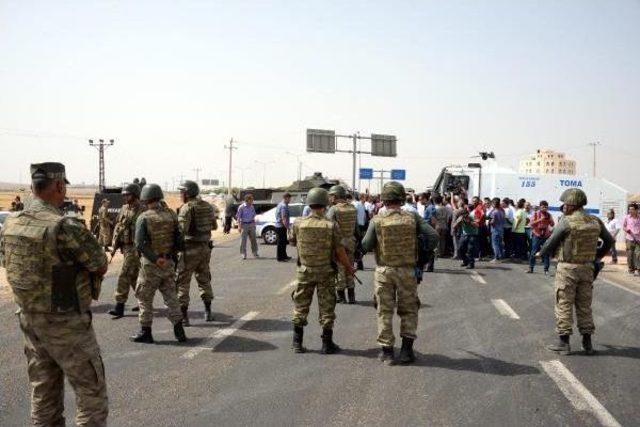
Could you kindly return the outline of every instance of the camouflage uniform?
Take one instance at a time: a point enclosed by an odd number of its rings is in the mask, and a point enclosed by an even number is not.
[[[109,203],[103,203],[98,212],[99,228],[99,236],[98,241],[103,247],[107,247],[111,244],[112,240],[112,227],[113,223],[109,216],[108,209]]]
[[[210,303],[214,297],[211,284],[210,262],[211,254],[211,232],[214,228],[215,212],[211,205],[198,197],[188,201],[179,209],[178,218],[181,232],[184,237],[184,251],[179,254],[176,278],[179,303],[183,307],[188,306],[190,301],[189,293],[191,279],[194,272],[201,298],[205,303]]]
[[[595,329],[591,309],[594,274],[594,261],[602,256],[609,250],[612,240],[604,225],[597,217],[587,214],[582,208],[570,214],[563,216],[551,236],[540,251],[541,256],[552,255],[555,250],[559,249],[557,270],[555,279],[556,299],[555,307],[556,325],[556,332],[561,336],[568,336],[572,334],[573,316],[573,309],[575,305],[579,333],[591,335]],[[601,249],[597,248],[598,238],[602,239],[605,243]]]
[[[297,326],[306,326],[310,306],[312,302],[314,289],[317,293],[319,312],[319,321],[324,329],[332,329],[334,324],[336,299],[335,292],[335,279],[336,273],[333,264],[333,254],[342,244],[341,234],[338,225],[313,212],[311,216],[297,219],[293,226],[290,243],[297,246],[298,254],[297,281],[296,288],[292,294],[294,304],[293,323]]]
[[[168,309],[167,316],[171,323],[175,325],[182,320],[178,302],[176,295],[173,255],[180,245],[180,236],[177,218],[174,212],[158,204],[158,207],[146,210],[137,218],[135,238],[136,247],[143,256],[135,294],[140,304],[139,320],[142,327],[151,327],[153,319],[153,301],[156,291],[159,290]],[[156,259],[161,257],[167,259],[167,264],[163,269],[156,264]]]
[[[134,245],[135,227],[137,218],[143,210],[142,205],[137,201],[131,206],[125,204],[122,208],[117,220],[114,232],[114,237],[113,248],[120,246],[123,254],[123,263],[115,291],[115,299],[117,303],[126,303],[129,293],[130,288],[135,291],[138,276],[140,268],[140,258],[137,250]]]
[[[8,217],[0,237],[0,259],[6,270],[18,309],[19,322],[25,338],[25,352],[28,363],[28,373],[32,389],[31,418],[34,425],[47,426],[64,425],[64,378],[68,380],[75,392],[77,409],[76,425],[106,426],[108,403],[103,364],[93,328],[90,308],[91,300],[99,297],[100,280],[91,273],[106,268],[107,260],[103,250],[95,239],[81,223],[64,217],[56,207],[36,198],[26,210]]]
[[[350,261],[353,265],[356,243],[357,219],[357,210],[352,204],[342,201],[330,208],[327,214],[327,218],[338,223],[344,246]],[[345,290],[354,288],[355,284],[353,277],[347,278],[343,266],[338,265],[338,270],[336,286],[336,290],[340,292]]]
[[[397,303],[397,313],[401,319],[400,336],[412,339],[416,339],[416,334],[420,302],[417,295],[417,283],[415,275],[415,269],[417,253],[417,236],[420,231],[428,234],[430,250],[434,249],[437,242],[437,235],[431,226],[422,221],[416,213],[406,212],[399,209],[389,209],[374,217],[363,242],[366,251],[375,248],[377,265],[375,273],[375,294],[377,302],[378,326],[378,343],[384,347],[393,347],[395,340],[392,326],[394,309]]]

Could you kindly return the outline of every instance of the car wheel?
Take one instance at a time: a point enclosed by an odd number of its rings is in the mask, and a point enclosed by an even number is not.
[[[278,239],[277,234],[275,228],[271,227],[263,231],[262,236],[265,243],[266,244],[272,245],[276,244]]]

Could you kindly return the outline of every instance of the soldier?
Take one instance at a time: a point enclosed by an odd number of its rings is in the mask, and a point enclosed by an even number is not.
[[[123,256],[123,263],[114,294],[116,302],[115,308],[107,312],[116,319],[122,318],[124,315],[125,304],[128,298],[130,288],[135,291],[136,283],[140,267],[140,258],[137,250],[134,245],[135,227],[137,218],[143,210],[142,206],[139,200],[141,191],[139,185],[135,184],[128,184],[122,193],[126,203],[122,208],[117,218],[116,223],[112,247],[112,259],[117,250],[121,249]],[[139,307],[135,306],[133,311],[137,311]]]
[[[585,212],[583,208],[587,203],[587,196],[581,189],[572,188],[564,191],[560,198],[564,204],[562,217],[539,253],[540,257],[553,255],[559,248],[558,261],[555,279],[556,297],[555,311],[556,323],[556,331],[559,336],[559,343],[547,346],[549,350],[566,355],[570,354],[570,339],[573,323],[573,309],[575,305],[578,329],[582,336],[582,346],[588,356],[594,354],[591,336],[595,329],[591,310],[593,282],[595,278],[595,263],[608,253],[613,243],[613,239],[600,219]],[[598,239],[602,239],[603,245],[598,249]]]
[[[98,211],[99,227],[99,236],[98,240],[101,245],[107,250],[112,240],[112,232],[113,222],[109,215],[108,210],[110,203],[108,199],[102,199],[101,206]]]
[[[184,237],[184,250],[179,254],[176,277],[178,297],[182,314],[184,326],[190,326],[188,314],[190,283],[194,272],[205,310],[204,320],[209,322],[214,320],[211,310],[211,302],[214,297],[211,284],[210,261],[212,248],[211,239],[211,231],[217,227],[215,220],[215,213],[213,207],[198,196],[199,188],[195,181],[185,181],[179,189],[183,203],[179,210],[178,219],[181,233]]]
[[[343,186],[335,185],[329,189],[329,197],[332,205],[327,214],[327,219],[338,223],[347,255],[353,266],[354,258],[356,244],[357,226],[357,211],[353,204],[346,202],[347,192]],[[348,292],[348,304],[355,304],[355,283],[353,277],[346,277],[343,266],[338,266],[337,282],[336,283],[337,303],[343,303],[347,302],[345,298],[345,288]]]
[[[322,354],[333,354],[341,349],[333,341],[333,326],[335,318],[335,309],[336,301],[334,256],[342,265],[348,278],[354,275],[353,265],[345,251],[342,238],[338,224],[325,219],[325,209],[329,202],[328,192],[321,188],[313,188],[308,192],[307,201],[312,210],[312,214],[307,217],[299,217],[293,225],[291,244],[296,245],[298,250],[297,285],[292,297],[295,306],[293,316],[294,331],[292,348],[297,353],[303,353],[307,350],[303,346],[303,333],[315,289],[317,294],[319,313],[319,320],[323,329],[322,338]]]
[[[173,259],[182,246],[182,238],[178,225],[178,220],[175,213],[160,203],[163,198],[163,192],[158,184],[146,184],[141,193],[141,200],[146,206],[146,210],[139,215],[136,222],[135,241],[136,248],[142,256],[140,274],[138,278],[135,294],[139,301],[139,320],[142,328],[137,335],[131,337],[132,342],[153,343],[151,327],[153,319],[153,300],[157,289],[161,292],[164,302],[168,309],[167,317],[174,326],[174,335],[179,342],[183,342],[187,339],[184,331],[175,288],[174,263]]]
[[[395,338],[392,325],[394,307],[397,303],[397,312],[401,320],[401,330],[402,344],[399,360],[402,364],[414,363],[415,359],[413,344],[416,334],[420,303],[417,293],[417,282],[415,271],[418,252],[417,241],[418,235],[422,234],[426,240],[426,252],[432,253],[438,242],[438,236],[434,229],[416,213],[403,211],[401,207],[406,197],[405,189],[399,182],[391,181],[384,185],[381,196],[386,209],[372,219],[361,245],[366,252],[375,249],[377,267],[375,273],[375,298],[377,302],[378,334],[377,340],[381,348],[379,359],[387,365],[395,364],[394,347]]]
[[[90,308],[91,300],[99,297],[101,279],[107,270],[107,258],[94,236],[77,220],[63,216],[60,210],[65,198],[67,181],[64,164],[50,162],[31,165],[32,190],[34,198],[26,210],[11,215],[7,218],[0,236],[0,262],[5,268],[18,310],[19,323],[24,335],[29,378],[32,390],[31,401],[31,420],[35,426],[65,426],[64,409],[64,379],[68,380],[76,395],[76,425],[81,426],[105,426],[108,413],[108,403],[103,364],[93,328]]]

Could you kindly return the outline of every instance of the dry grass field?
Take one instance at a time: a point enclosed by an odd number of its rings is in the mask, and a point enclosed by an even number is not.
[[[92,210],[95,191],[95,189],[82,189],[68,188],[67,193],[67,198],[73,200],[77,199],[80,206],[85,206],[84,219],[88,221]],[[30,191],[28,190],[23,191],[18,190],[14,191],[0,191],[0,210],[9,210],[12,202],[15,198],[15,196],[20,196],[23,202],[29,198],[30,198]],[[181,205],[180,196],[178,193],[165,193],[165,199],[170,208],[175,209]]]

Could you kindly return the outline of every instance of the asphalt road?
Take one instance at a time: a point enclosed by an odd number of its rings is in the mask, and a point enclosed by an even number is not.
[[[215,247],[212,258],[216,323],[201,321],[202,306],[193,283],[191,314],[193,327],[187,328],[188,343],[177,344],[158,295],[156,299],[157,314],[153,329],[156,345],[133,344],[127,338],[139,328],[134,312],[115,322],[106,312],[111,306],[115,276],[105,280],[101,300],[94,306],[94,324],[105,362],[110,402],[110,426],[238,426],[341,425],[456,426],[460,425],[555,426],[640,425],[640,366],[640,293],[600,281],[595,286],[596,357],[583,356],[578,338],[574,335],[572,356],[558,356],[544,349],[544,345],[554,339],[552,278],[541,274],[525,275],[523,265],[479,263],[475,273],[460,269],[454,260],[441,260],[419,288],[422,304],[416,348],[418,359],[414,366],[383,366],[377,359],[375,311],[371,304],[373,258],[366,257],[366,271],[358,273],[365,285],[357,287],[358,305],[338,305],[335,339],[344,352],[326,357],[318,352],[321,344],[316,306],[312,308],[304,342],[310,351],[300,356],[291,351],[290,295],[295,264],[275,262],[275,248],[261,245],[261,259],[240,260],[237,239]],[[10,303],[0,304],[0,426],[21,426],[29,423],[29,394],[22,340]],[[75,411],[73,393],[67,385],[66,409],[69,425]]]

